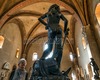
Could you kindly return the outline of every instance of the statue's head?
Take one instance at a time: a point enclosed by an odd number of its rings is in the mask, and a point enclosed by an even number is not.
[[[48,12],[55,13],[60,13],[60,7],[56,4],[52,4],[54,5],[51,5],[48,11]]]

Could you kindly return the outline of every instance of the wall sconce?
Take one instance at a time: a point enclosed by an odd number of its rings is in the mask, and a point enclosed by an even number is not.
[[[80,57],[80,54],[78,46],[77,49],[77,56]]]
[[[82,40],[83,48],[86,49],[86,41],[84,37],[82,37]]]
[[[14,57],[19,58],[19,49],[17,49],[16,52],[16,56]]]
[[[4,37],[2,36],[0,36],[0,50],[2,48],[4,41]]]

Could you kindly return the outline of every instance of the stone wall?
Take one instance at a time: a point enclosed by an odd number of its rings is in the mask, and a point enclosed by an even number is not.
[[[1,34],[4,38],[4,42],[3,46],[0,50],[0,56],[1,54],[0,59],[0,75],[2,72],[6,75],[5,76],[4,80],[7,80],[8,77],[6,77],[10,75],[10,71],[11,71],[14,64],[16,64],[16,66],[21,55],[20,52],[21,54],[22,44],[21,39],[21,35],[19,29],[17,25],[13,23],[8,23],[10,24],[6,24],[2,29],[0,32],[0,36]],[[7,62],[11,65],[9,65],[9,70],[6,70],[2,69],[2,67],[5,62]],[[19,49],[19,58],[17,58],[15,57],[16,53],[16,50]]]

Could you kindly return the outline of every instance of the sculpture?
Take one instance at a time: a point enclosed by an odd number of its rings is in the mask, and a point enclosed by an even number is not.
[[[64,31],[65,35],[69,35],[68,34],[69,29],[67,28],[68,20],[62,15],[64,14],[61,14],[59,6],[56,4],[52,4],[54,5],[51,5],[48,11],[48,12],[41,16],[38,20],[47,27],[45,27],[46,29],[47,31],[48,29],[48,49],[47,49],[44,51],[42,56],[41,59],[45,59],[45,57],[52,51],[54,40],[55,42],[55,46],[53,56],[53,58],[55,58],[57,62],[59,67],[60,67],[60,64],[62,56],[62,43],[61,45],[62,41],[62,28],[61,30],[59,23],[61,18],[64,22]],[[45,18],[47,18],[47,22],[44,21]]]
[[[97,79],[99,78],[99,75],[98,70],[99,70],[98,66],[92,57],[91,59],[90,57],[91,61],[89,64],[92,66],[93,66],[94,74],[95,72],[94,78]]]
[[[51,5],[48,11],[48,12],[41,16],[38,20],[47,27],[44,28],[47,30],[48,30],[48,49],[46,49],[43,53],[42,58],[41,56],[40,60],[36,60],[34,64],[33,65],[33,71],[31,77],[31,79],[29,80],[34,80],[32,79],[36,77],[33,76],[43,76],[41,78],[46,76],[47,77],[51,75],[51,76],[55,76],[56,75],[57,77],[62,76],[66,76],[67,80],[69,80],[68,75],[68,74],[71,69],[70,67],[67,71],[66,71],[63,73],[60,72],[60,64],[62,57],[62,51],[64,43],[64,41],[62,46],[62,42],[62,28],[61,30],[59,23],[61,18],[64,22],[64,32],[65,36],[64,40],[68,34],[69,29],[67,28],[68,20],[62,15],[64,14],[61,14],[59,6],[56,4],[52,4],[54,5]],[[45,59],[47,56],[52,50],[54,43],[55,40],[55,47],[54,49],[52,58],[46,59]],[[45,22],[45,20],[43,19],[47,18],[47,22]],[[38,77],[39,79],[40,80],[41,80],[40,77]],[[37,80],[36,78],[35,80]],[[53,80],[55,80],[54,78]]]

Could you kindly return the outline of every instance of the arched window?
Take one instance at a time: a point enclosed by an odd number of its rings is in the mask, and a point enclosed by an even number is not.
[[[80,57],[80,52],[78,46],[77,49],[77,56]]]
[[[0,48],[2,48],[4,41],[4,37],[2,36],[0,36]]]
[[[32,56],[32,61],[34,61],[38,59],[38,55],[35,51]]]
[[[86,41],[84,37],[82,37],[82,40],[83,48],[86,49]]]
[[[72,52],[70,52],[70,57],[71,61],[73,61],[73,57],[74,59]]]
[[[47,41],[44,45],[43,51],[44,49],[44,52],[47,48],[48,50],[48,45]]]
[[[100,26],[100,3],[98,3],[96,7],[95,14],[97,18],[99,24]]]
[[[16,52],[16,56],[14,57],[19,58],[19,49],[17,49]]]

